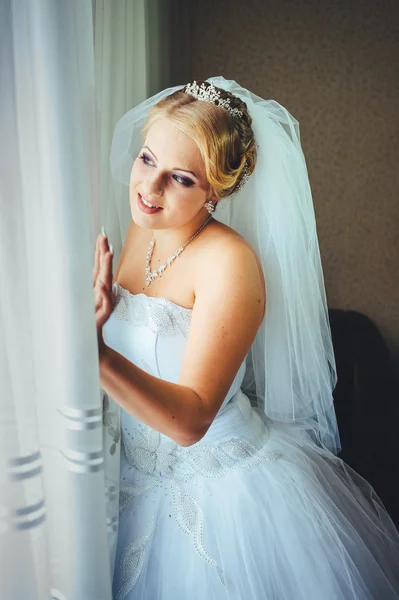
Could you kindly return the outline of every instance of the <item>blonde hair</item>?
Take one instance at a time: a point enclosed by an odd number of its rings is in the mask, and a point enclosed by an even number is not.
[[[183,88],[165,98],[152,107],[143,130],[145,136],[153,123],[160,118],[169,118],[187,135],[197,144],[205,164],[206,176],[211,188],[212,196],[218,199],[228,196],[236,191],[244,175],[244,166],[247,173],[251,174],[254,170],[256,158],[256,146],[251,125],[252,121],[245,103],[230,93],[217,87],[223,99],[230,98],[230,107],[239,109],[243,113],[241,117],[230,115],[228,111],[210,102],[200,101],[185,92]],[[198,81],[199,85],[203,83],[208,86],[207,82]]]

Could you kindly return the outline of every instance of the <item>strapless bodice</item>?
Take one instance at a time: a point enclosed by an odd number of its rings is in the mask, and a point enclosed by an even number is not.
[[[133,294],[116,282],[113,286],[114,300],[113,312],[103,328],[103,335],[105,343],[140,368],[153,375],[167,381],[178,383],[179,375],[188,338],[192,313],[192,309],[182,307],[165,298],[156,298],[141,294]],[[247,397],[241,391],[241,385],[245,374],[246,360],[244,360],[237,373],[214,421],[201,441],[206,444],[218,442],[232,437],[246,440],[258,448],[264,441],[267,429],[261,419],[253,410]],[[128,438],[141,436],[152,437],[152,431],[127,412],[121,409],[121,425],[122,437]],[[158,444],[170,441],[167,436],[154,432]]]
[[[178,383],[179,375],[187,342],[192,314],[192,309],[188,309],[178,305],[167,299],[150,297],[144,294],[132,294],[115,281],[113,288],[115,301],[112,315],[104,326],[103,336],[106,344],[124,356],[138,367],[155,376],[169,382]],[[233,381],[220,410],[221,412],[230,400],[241,386],[245,372],[245,359]]]

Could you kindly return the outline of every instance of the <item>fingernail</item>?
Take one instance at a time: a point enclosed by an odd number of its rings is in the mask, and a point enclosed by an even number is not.
[[[107,237],[107,235],[105,231],[104,227],[102,224],[101,231],[102,235],[105,237]]]
[[[109,244],[109,248],[112,255],[113,253],[113,245],[111,244]]]

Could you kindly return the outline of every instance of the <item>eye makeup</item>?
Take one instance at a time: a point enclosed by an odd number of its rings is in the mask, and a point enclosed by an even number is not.
[[[138,158],[142,160],[145,163],[143,164],[149,165],[154,164],[153,160],[147,154],[143,153],[141,153]]]
[[[173,177],[177,182],[185,186],[186,187],[190,187],[195,184],[194,183],[191,179],[184,177],[180,175],[175,174]]]
[[[181,175],[175,174],[173,174],[172,177],[176,182],[185,187],[189,187],[193,186],[195,182],[189,178]],[[150,166],[155,166],[153,159],[150,156],[144,152],[142,152],[138,157],[145,165]]]

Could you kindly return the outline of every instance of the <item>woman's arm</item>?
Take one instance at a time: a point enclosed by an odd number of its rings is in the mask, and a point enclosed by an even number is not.
[[[101,386],[124,410],[133,415],[142,422],[172,438],[181,446],[188,446],[199,440],[206,432],[207,427],[204,427],[202,405],[201,400],[192,389],[187,387],[162,380],[147,373],[132,363],[123,356],[109,347],[105,346],[100,355],[100,376]]]
[[[100,376],[102,388],[129,413],[148,425],[173,439],[181,446],[189,446],[200,440],[205,434],[217,413],[231,385],[233,380],[253,341],[264,314],[265,296],[263,277],[254,253],[244,242],[236,241],[227,243],[221,252],[216,251],[217,261],[203,261],[203,272],[198,273],[198,285],[196,289],[196,299],[192,314],[189,336],[178,384],[162,380],[147,373],[133,364],[123,356],[105,345],[100,354]]]

